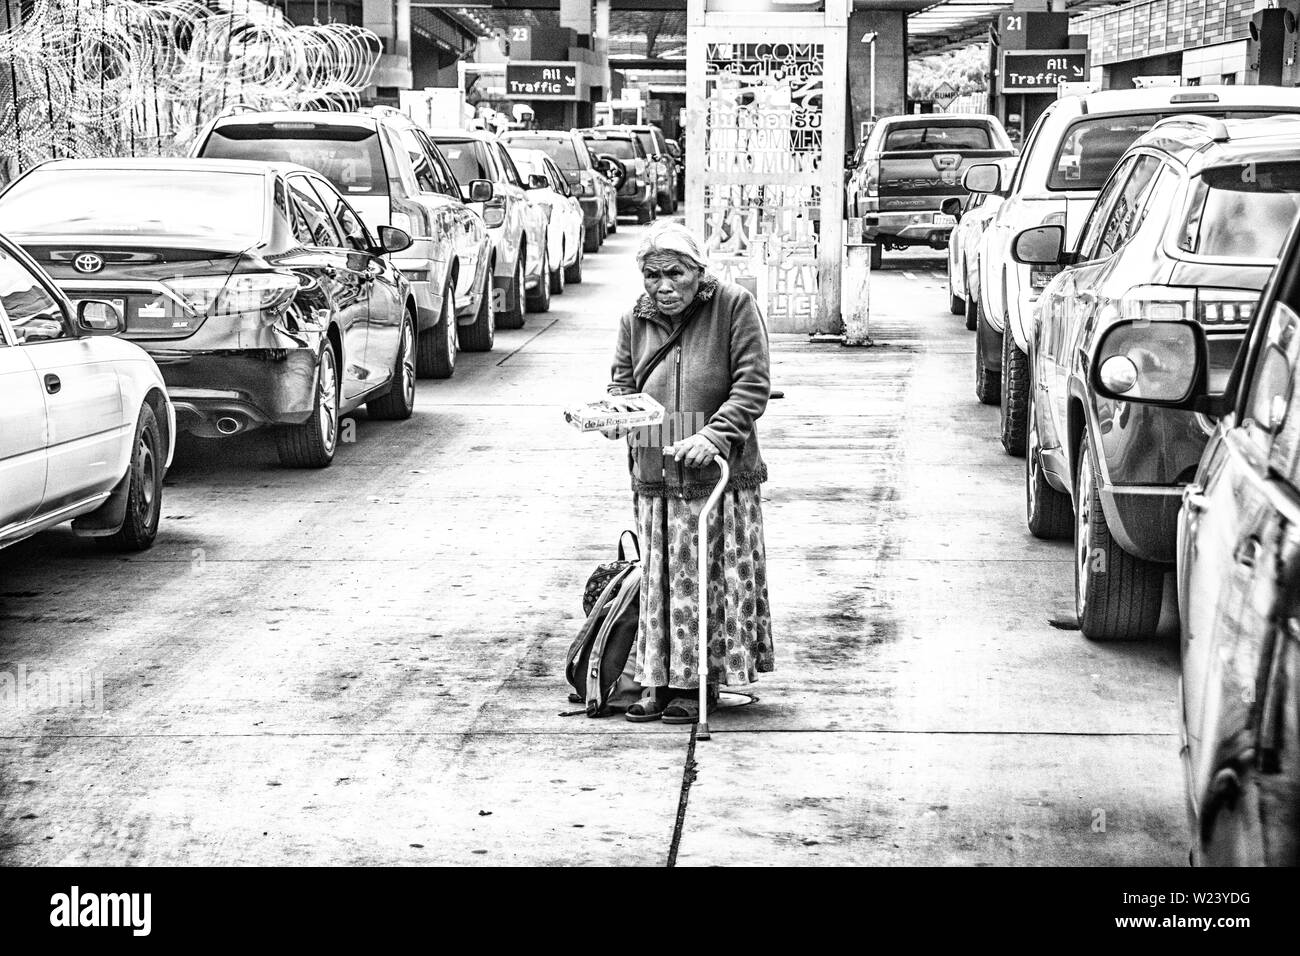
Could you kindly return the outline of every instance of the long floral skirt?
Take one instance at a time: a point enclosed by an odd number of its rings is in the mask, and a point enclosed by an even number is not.
[[[698,687],[697,523],[706,499],[689,500],[634,495],[638,531],[643,550],[639,629],[636,650],[636,680],[644,686]],[[708,539],[708,682],[734,686],[754,683],[757,674],[775,670],[768,596],[760,489],[752,488],[725,492],[710,517]]]

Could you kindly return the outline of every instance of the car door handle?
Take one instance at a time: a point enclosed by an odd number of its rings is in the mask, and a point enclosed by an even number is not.
[[[1192,514],[1198,515],[1204,513],[1209,508],[1209,501],[1201,486],[1193,484],[1185,488],[1183,494],[1183,505]]]
[[[44,382],[47,393],[52,395],[57,394],[61,391],[61,380],[56,374],[46,374],[44,377]]]
[[[1262,547],[1260,540],[1253,536],[1240,542],[1234,551],[1233,556],[1235,562],[1244,568],[1253,569],[1256,565],[1258,557]]]

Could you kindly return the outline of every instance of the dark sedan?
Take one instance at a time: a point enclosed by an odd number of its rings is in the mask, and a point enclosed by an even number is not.
[[[1183,492],[1177,544],[1177,577],[1181,624],[1182,675],[1180,685],[1183,755],[1194,861],[1215,865],[1300,866],[1300,233],[1293,233],[1263,298],[1239,360],[1226,385],[1218,378],[1204,325],[1187,319],[1117,323],[1100,341],[1093,386],[1111,400],[1154,410],[1206,415],[1218,420],[1198,466]],[[1297,180],[1296,162],[1255,166],[1251,173],[1263,191]]]
[[[407,419],[414,408],[414,301],[408,282],[384,256],[408,248],[412,239],[402,230],[382,225],[377,241],[329,181],[311,170],[291,164],[206,160],[107,159],[48,162],[28,172],[0,195],[0,227],[42,264],[71,299],[111,300],[125,318],[124,337],[144,347],[160,367],[177,411],[178,427],[201,437],[216,438],[274,425],[281,462],[294,467],[323,467],[333,461],[341,416],[365,404],[372,418]]]
[[[1031,336],[1029,410],[1026,464],[1026,514],[1030,531],[1041,538],[1075,536],[1076,606],[1083,634],[1097,640],[1149,637],[1160,617],[1164,572],[1172,562],[1181,489],[1194,472],[1210,430],[1202,416],[1107,399],[1088,387],[1098,339],[1117,320],[1189,319],[1201,323],[1209,349],[1212,379],[1221,386],[1233,365],[1259,295],[1300,206],[1300,121],[1279,119],[1221,120],[1194,116],[1165,119],[1135,141],[1102,188],[1073,252],[1061,254],[1063,226],[1046,224],[1018,234],[1012,253],[1021,264],[1071,265],[1042,291]]]

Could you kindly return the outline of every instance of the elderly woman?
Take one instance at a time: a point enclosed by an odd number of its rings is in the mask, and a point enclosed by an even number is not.
[[[642,699],[627,710],[627,720],[690,724],[698,720],[698,689],[697,520],[721,473],[714,459],[723,456],[731,469],[728,485],[708,524],[708,697],[716,699],[719,685],[746,685],[774,667],[759,485],[768,478],[754,425],[766,408],[770,390],[767,331],[754,298],[747,290],[709,275],[698,243],[683,226],[668,223],[650,230],[636,255],[646,292],[621,319],[609,393],[615,395],[646,391],[665,407],[662,427],[637,429],[629,435],[629,460],[638,530],[644,551],[635,677],[645,690]],[[684,326],[675,345],[655,363],[655,357],[677,329]]]

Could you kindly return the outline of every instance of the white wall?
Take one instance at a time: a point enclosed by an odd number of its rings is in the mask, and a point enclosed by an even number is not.
[[[1188,49],[1183,52],[1182,73],[1184,86],[1190,80],[1198,80],[1203,85],[1222,84],[1224,75],[1231,74],[1235,76],[1235,83],[1242,84],[1246,83],[1248,73],[1247,42],[1243,40],[1210,46]]]

